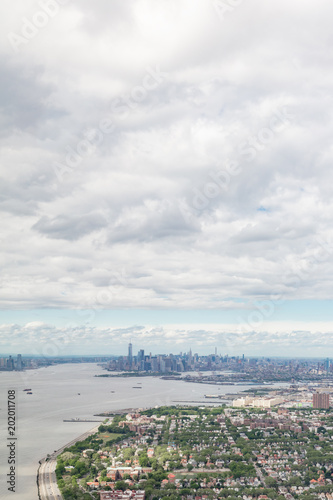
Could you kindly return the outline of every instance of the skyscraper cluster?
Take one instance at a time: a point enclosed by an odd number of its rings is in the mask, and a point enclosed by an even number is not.
[[[197,353],[193,354],[191,348],[188,353],[152,355],[152,352],[146,355],[144,349],[140,349],[136,355],[133,355],[133,346],[131,342],[128,345],[128,352],[127,356],[121,356],[117,359],[113,360],[108,363],[108,369],[118,371],[128,370],[164,373],[190,371],[196,369],[217,369],[222,366],[222,362],[226,361],[228,357],[223,358],[217,354],[217,348],[215,348],[215,353],[207,356],[199,356]],[[240,358],[237,359],[241,362]]]
[[[0,358],[0,370],[3,371],[15,371],[13,370],[19,371],[23,370],[24,366],[24,363],[23,363],[21,354],[18,354],[16,359],[15,359],[10,355],[8,358],[4,357]]]

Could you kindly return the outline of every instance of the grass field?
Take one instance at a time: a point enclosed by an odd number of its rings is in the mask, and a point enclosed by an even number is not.
[[[102,432],[104,433],[100,433],[98,437],[103,439],[104,443],[111,440],[112,442],[121,436],[122,436],[122,434],[114,433]]]

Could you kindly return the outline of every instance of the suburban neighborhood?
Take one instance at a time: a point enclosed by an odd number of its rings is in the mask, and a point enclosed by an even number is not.
[[[171,499],[195,500],[225,498],[249,500],[254,499],[333,499],[333,440],[333,417],[328,410],[284,408],[192,407],[158,407],[157,408],[119,415],[106,419],[96,434],[64,451],[59,457],[56,472],[59,486],[65,500],[94,498],[102,500],[121,499]]]

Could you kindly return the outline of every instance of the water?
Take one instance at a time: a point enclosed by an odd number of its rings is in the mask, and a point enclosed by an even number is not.
[[[79,423],[63,422],[63,419],[74,418],[92,418],[96,413],[114,410],[176,404],[174,400],[191,401],[202,401],[205,394],[217,394],[234,393],[250,387],[248,386],[214,386],[206,384],[196,384],[150,377],[112,378],[96,378],[95,374],[107,373],[95,364],[65,364],[23,372],[0,372],[0,500],[38,500],[36,481],[36,473],[38,466],[38,461],[49,453],[59,448],[97,424],[92,422]],[[7,442],[7,393],[12,389],[16,390],[17,430],[17,469],[16,494],[7,490],[6,475],[9,471]],[[26,388],[32,388],[33,395],[28,395],[22,391]],[[143,389],[133,389],[140,384]],[[205,400],[213,404],[217,400]]]

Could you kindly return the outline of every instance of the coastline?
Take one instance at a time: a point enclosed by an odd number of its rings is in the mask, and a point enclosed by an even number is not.
[[[50,483],[48,487],[57,490],[57,498],[61,499],[63,498],[55,482],[56,486],[51,481],[51,477],[55,472],[56,464],[56,460],[57,456],[61,454],[64,450],[64,449],[73,445],[78,441],[82,441],[87,438],[87,437],[96,433],[101,423],[99,425],[95,426],[90,430],[82,434],[73,440],[67,443],[57,450],[56,450],[51,454],[39,460],[39,466],[37,472],[37,477],[36,479],[38,492],[38,496],[39,500],[48,500],[48,495],[46,494],[46,490],[47,486],[43,483]],[[44,470],[47,463],[50,465],[48,472],[47,470],[48,478],[45,482],[44,474],[45,476],[46,472]]]
[[[104,421],[100,421],[97,426],[95,426],[91,429],[80,435],[53,452],[53,453],[39,460],[39,465],[37,471],[37,478],[36,478],[38,493],[38,500],[49,500],[49,496],[40,490],[44,489],[40,486],[44,483],[41,480],[44,473],[43,465],[48,462],[51,464],[49,476],[55,472],[57,462],[56,458],[67,448],[73,445],[77,442],[82,441],[91,435],[96,433],[99,427]],[[127,408],[94,414],[94,416],[109,418],[116,415],[132,412],[139,410],[145,410],[153,408],[151,407],[138,407],[132,408]],[[175,403],[192,404],[194,403],[203,404],[211,406],[217,405],[219,406],[225,404],[225,400],[221,400],[215,401],[210,399],[205,401],[183,401],[177,400],[171,402]],[[64,500],[58,488],[56,480],[55,480],[57,495],[57,500]],[[68,422],[75,422],[75,420],[65,420]],[[51,483],[49,486],[52,488]]]
[[[104,422],[100,421],[97,426],[96,426],[75,438],[58,449],[39,460],[39,465],[37,471],[36,479],[38,495],[38,500],[48,500],[49,498],[46,492],[47,486],[45,486],[45,482],[49,483],[48,487],[55,490],[58,500],[64,500],[58,488],[56,480],[51,482],[50,477],[54,474],[55,477],[55,470],[57,461],[56,458],[67,448],[73,445],[77,442],[82,441],[91,435],[95,434],[98,430],[99,426]],[[105,416],[105,418],[109,418],[113,415],[131,412],[138,410],[138,408],[126,408],[124,409],[116,410],[111,413],[97,416]],[[46,482],[43,477],[46,473],[44,469],[46,464],[49,464],[47,473],[49,477]]]
[[[103,420],[113,414],[126,413],[139,408],[150,408],[174,405],[174,400],[183,401],[197,401],[204,406],[217,406],[214,400],[204,400],[204,395],[212,391],[212,386],[203,384],[183,384],[176,380],[164,380],[154,377],[148,377],[144,379],[104,378],[95,378],[94,374],[102,372],[101,368],[92,363],[61,364],[41,370],[30,370],[24,373],[30,376],[22,380],[20,372],[2,372],[1,396],[5,399],[7,388],[14,386],[18,391],[20,407],[20,448],[27,451],[19,456],[20,475],[25,482],[18,482],[17,500],[38,499],[38,490],[36,482],[36,475],[42,458],[75,439],[80,439],[83,434],[93,428],[94,423],[78,422],[76,428],[73,422],[66,423],[62,420],[71,418]],[[235,387],[222,386],[218,393],[234,392]],[[28,387],[33,389],[33,395],[24,397],[23,389]],[[143,382],[141,390],[132,389],[137,382]],[[5,493],[5,498],[10,500],[10,495]],[[237,391],[243,388],[237,386]]]

